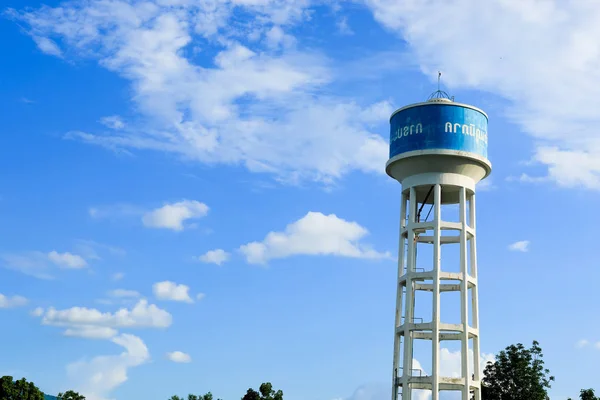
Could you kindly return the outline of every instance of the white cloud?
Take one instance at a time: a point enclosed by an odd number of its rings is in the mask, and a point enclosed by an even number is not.
[[[38,307],[33,310],[32,310],[30,314],[35,317],[41,317],[43,315],[44,311],[45,310],[41,307]]]
[[[582,348],[587,346],[589,345],[589,341],[585,339],[581,339],[576,343],[576,347],[578,348]]]
[[[600,55],[595,40],[600,34],[600,9],[586,1],[564,2],[548,2],[494,0],[478,3],[468,0],[449,2],[442,0],[426,1],[366,0],[376,19],[387,28],[397,33],[408,42],[423,72],[434,78],[436,71],[443,70],[445,82],[453,89],[475,89],[502,96],[511,102],[506,114],[534,139],[534,150],[530,161],[546,166],[548,178],[563,187],[583,187],[600,190],[600,138],[597,127],[600,123],[596,105],[591,99],[600,97],[600,87],[589,83],[600,80]]]
[[[309,179],[328,183],[354,170],[383,174],[388,148],[386,141],[360,117],[369,104],[360,104],[352,98],[336,96],[326,86],[335,81],[326,55],[294,47],[295,38],[284,32],[292,25],[308,19],[310,1],[222,1],[217,8],[209,2],[179,2],[177,12],[163,1],[129,4],[93,0],[84,3],[63,3],[57,8],[46,7],[24,12],[11,11],[12,17],[23,22],[40,37],[58,37],[71,56],[93,57],[102,66],[128,80],[132,88],[132,100],[141,117],[136,125],[100,134],[78,131],[69,132],[66,137],[120,151],[135,149],[159,151],[178,155],[186,160],[211,164],[243,165],[252,172],[268,172],[289,183]],[[200,63],[183,51],[187,47],[205,47],[206,43],[215,46],[215,58]],[[253,16],[248,29],[239,30],[229,19],[237,10]],[[258,33],[270,47],[259,41],[248,41],[248,31]],[[384,132],[387,121],[387,115],[379,121]]]
[[[112,342],[126,349],[120,355],[98,356],[90,360],[83,360],[69,364],[67,367],[67,374],[71,382],[71,385],[90,400],[104,400],[110,398],[110,393],[117,387],[127,381],[128,378],[127,373],[129,369],[143,364],[151,359],[148,349],[143,341],[139,337],[128,334],[122,334],[111,339]]]
[[[117,335],[118,331],[114,328],[98,326],[93,326],[82,325],[67,329],[63,332],[65,336],[85,338],[94,339],[109,339]]]
[[[596,342],[594,346],[595,346],[595,348],[600,350],[600,342]]]
[[[206,263],[212,263],[220,266],[221,265],[226,262],[230,259],[230,254],[225,251],[221,249],[214,249],[216,250],[211,250],[207,252],[202,256],[198,257],[199,261]]]
[[[198,293],[196,296],[197,300],[201,300],[205,298],[206,296],[206,294],[204,293]]]
[[[369,233],[366,229],[355,222],[349,222],[342,219],[333,214],[325,215],[319,212],[309,212],[301,219],[287,226],[283,232],[270,232],[262,242],[252,242],[240,247],[240,251],[244,254],[248,263],[257,264],[263,264],[272,259],[283,258],[295,255],[332,255],[357,258],[369,258],[374,259],[391,257],[389,253],[380,253],[359,241]]]
[[[164,281],[153,284],[153,292],[156,298],[163,300],[176,301],[183,302],[194,303],[189,294],[189,287],[183,284],[177,284],[173,282],[169,281]]]
[[[288,47],[294,46],[296,41],[294,37],[288,34],[286,34],[280,26],[274,26],[269,30],[265,33],[267,43],[270,47],[274,48],[278,48],[279,46]]]
[[[60,57],[62,56],[62,52],[56,43],[50,39],[46,37],[32,36],[39,49],[43,52],[47,54],[55,56]]]
[[[100,121],[101,123],[111,129],[118,130],[122,129],[125,127],[125,123],[123,122],[119,116],[115,115],[113,116],[109,116],[101,118]]]
[[[173,351],[175,352],[171,352],[167,353],[167,358],[172,361],[178,363],[188,363],[192,361],[191,356],[188,354],[184,353],[180,351]]]
[[[17,295],[11,296],[6,296],[2,294],[0,294],[0,309],[5,308],[11,308],[18,307],[26,305],[28,301],[25,297]]]
[[[67,252],[59,253],[55,251],[51,251],[48,255],[49,260],[58,266],[65,268],[78,269],[83,268],[87,266],[87,262],[81,256]]]
[[[150,306],[146,300],[140,300],[132,309],[122,308],[114,313],[106,312],[102,312],[96,309],[83,307],[74,307],[63,310],[57,310],[51,307],[44,312],[42,316],[42,323],[46,325],[61,326],[65,326],[70,328],[85,327],[139,328],[165,328],[171,325],[172,321],[172,316],[166,311],[152,304]]]
[[[185,200],[171,204],[167,204],[160,208],[154,210],[145,214],[142,219],[143,224],[147,227],[156,228],[164,228],[179,231],[184,229],[184,222],[191,219],[197,219],[206,216],[209,209],[207,205],[198,201],[188,200]]]
[[[87,266],[86,260],[81,256],[67,252],[63,253],[59,253],[55,251],[45,253],[38,251],[31,251],[20,253],[6,253],[0,255],[1,266],[13,270],[41,279],[53,279],[52,270],[52,265],[67,269],[80,269]]]
[[[344,16],[337,21],[337,24],[338,32],[343,35],[353,35],[354,31],[352,30],[348,24],[347,17]]]
[[[136,298],[140,297],[140,293],[136,291],[132,290],[120,289],[115,289],[108,292],[108,296],[116,298]]]
[[[527,252],[529,249],[530,241],[526,240],[522,240],[524,241],[518,241],[509,245],[508,248],[510,251]]]

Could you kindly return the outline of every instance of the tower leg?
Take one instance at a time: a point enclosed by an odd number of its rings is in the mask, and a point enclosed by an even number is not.
[[[412,389],[431,390],[433,400],[440,400],[440,390],[460,390],[462,400],[476,400],[481,400],[480,387],[481,377],[477,277],[475,215],[475,198],[473,181],[463,176],[434,175],[423,178],[418,184],[403,190],[401,206],[401,216],[398,267],[393,369],[393,400],[412,400]],[[460,340],[460,380],[440,375],[442,340]],[[431,374],[427,376],[413,376],[413,359],[427,361],[414,356],[415,340],[431,340]],[[451,324],[441,320],[441,292],[458,292],[460,299],[460,322]],[[432,292],[431,321],[423,321],[415,317],[416,290]],[[459,244],[459,272],[443,271],[447,256],[442,260],[443,246]],[[445,205],[458,204],[459,222],[444,221]],[[423,208],[419,202],[432,204],[433,218],[420,221],[416,213]],[[431,245],[432,257],[421,261],[425,253],[417,254],[417,243]],[[469,340],[474,341],[471,350]],[[426,261],[422,266],[416,262]],[[455,285],[447,281],[458,281]],[[468,322],[472,318],[472,327]],[[402,396],[398,395],[401,387]]]

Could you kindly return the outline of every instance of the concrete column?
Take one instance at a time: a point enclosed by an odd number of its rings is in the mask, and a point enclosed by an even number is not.
[[[401,335],[398,329],[402,323],[402,311],[403,291],[404,285],[400,283],[400,279],[404,272],[405,249],[406,239],[402,232],[403,228],[405,227],[406,213],[406,208],[407,196],[403,192],[401,195],[399,244],[398,257],[397,290],[394,335],[393,374],[392,400],[397,400],[398,396],[398,383],[400,368],[400,362],[399,358],[400,354],[401,339]]]
[[[460,253],[461,281],[460,285],[461,309],[461,323],[463,331],[461,335],[461,374],[464,379],[465,384],[462,390],[461,400],[469,400],[469,389],[471,378],[469,371],[469,359],[468,346],[469,342],[468,307],[468,282],[467,259],[467,215],[466,210],[467,200],[465,187],[461,187],[459,194],[459,203],[461,230],[460,231]]]
[[[475,193],[473,193],[470,198],[470,224],[473,234],[473,235],[470,241],[470,252],[471,274],[474,281],[474,285],[472,289],[471,297],[472,303],[472,326],[476,331],[476,335],[473,339],[473,360],[474,378],[480,385],[481,383],[480,351],[479,330],[478,294],[477,254],[476,247],[476,208]],[[481,395],[480,390],[476,390],[474,400],[481,400]]]
[[[416,213],[417,201],[415,188],[411,186],[409,197],[409,207],[410,213],[407,228],[408,234],[407,241],[408,253],[407,251],[406,295],[404,333],[404,356],[402,381],[403,383],[402,396],[402,400],[411,400],[412,392],[408,382],[412,373],[413,337],[410,329],[413,323],[414,311],[414,299],[413,276],[415,269],[415,253],[416,248],[414,228]]]
[[[441,185],[437,184],[434,187],[434,206],[433,259],[433,301],[432,322],[433,326],[432,331],[432,400],[439,400],[439,378],[440,342],[439,338],[440,312],[440,280],[441,258],[441,222]]]

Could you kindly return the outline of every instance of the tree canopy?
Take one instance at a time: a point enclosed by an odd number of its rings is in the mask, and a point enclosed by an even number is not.
[[[187,398],[187,400],[213,400],[213,396],[211,392],[209,392],[203,395],[199,395],[189,394]],[[184,398],[174,395],[168,400],[184,400]],[[220,400],[222,399],[218,399],[216,400]]]
[[[71,390],[68,391],[64,393],[59,393],[58,398],[60,400],[86,400],[85,396],[81,395],[78,393]]]
[[[44,394],[35,386],[33,382],[29,382],[24,378],[14,381],[12,376],[3,376],[0,380],[0,400],[44,400]]]
[[[548,399],[547,389],[551,387],[549,382],[554,381],[554,377],[549,375],[550,371],[544,367],[542,350],[537,341],[533,341],[531,348],[527,349],[521,343],[509,346],[497,355],[494,362],[487,365],[484,371],[484,377],[482,381],[482,400],[544,400]]]
[[[283,392],[280,390],[277,391],[273,390],[271,383],[267,382],[262,384],[259,388],[259,392],[257,392],[251,388],[247,390],[247,392],[241,400],[283,400]]]
[[[595,392],[594,390],[590,388],[591,389],[582,389],[580,392],[580,400],[600,400],[600,397],[595,396]],[[571,398],[567,399],[570,400],[571,400]]]

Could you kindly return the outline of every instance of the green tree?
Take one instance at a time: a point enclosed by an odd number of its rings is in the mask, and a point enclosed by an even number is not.
[[[554,381],[554,377],[549,375],[550,371],[544,368],[544,364],[542,350],[537,341],[533,341],[532,347],[528,349],[521,344],[509,346],[498,354],[494,362],[489,362],[484,371],[484,377],[482,381],[482,400],[547,400],[547,389],[551,387],[549,382]]]
[[[213,400],[213,396],[211,392],[209,392],[204,395],[199,395],[189,394],[187,398],[189,400]],[[176,395],[174,395],[168,400],[184,400],[183,398]],[[220,400],[222,399],[218,399],[216,400]]]
[[[580,400],[600,400],[600,398],[596,397],[593,389],[582,389],[580,392]]]
[[[0,380],[0,400],[44,400],[44,395],[32,382],[28,382],[25,378],[16,381],[15,382],[11,376],[3,376]]]
[[[74,391],[70,390],[66,392],[58,394],[58,399],[63,400],[86,400],[85,396],[81,395]]]
[[[271,383],[267,382],[262,384],[259,388],[259,392],[257,392],[251,388],[247,390],[247,392],[241,400],[283,400],[283,392],[280,390],[277,391],[273,390]]]

